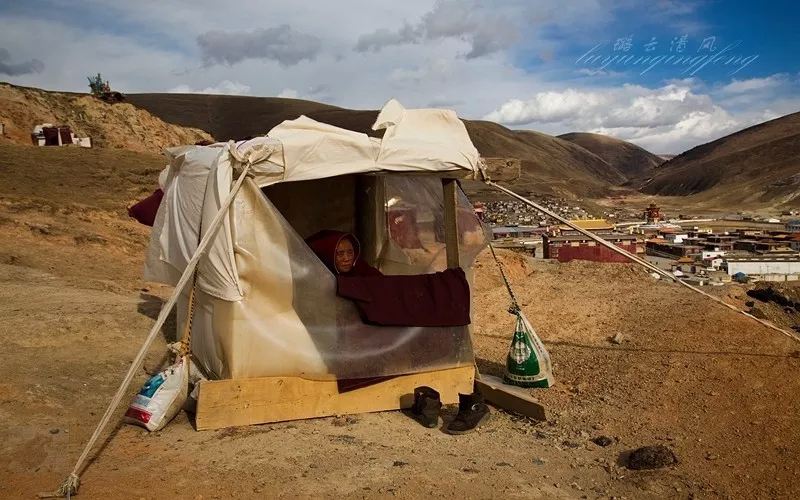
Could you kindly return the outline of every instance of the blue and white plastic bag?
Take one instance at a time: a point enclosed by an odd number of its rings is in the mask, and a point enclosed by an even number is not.
[[[182,356],[172,365],[149,379],[133,399],[124,417],[124,422],[144,427],[149,431],[160,430],[179,413],[186,403],[188,396],[189,374],[187,358]]]

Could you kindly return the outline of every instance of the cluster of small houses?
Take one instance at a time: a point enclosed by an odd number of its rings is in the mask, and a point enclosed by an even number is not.
[[[543,227],[548,225],[547,217],[543,217],[540,212],[519,201],[495,201],[484,203],[475,203],[473,207],[475,211],[482,220],[489,224],[496,225],[535,225]],[[540,198],[530,197],[552,212],[571,219],[592,217],[582,207],[571,205],[566,199]]]
[[[800,220],[789,220],[782,229],[741,229],[716,235],[710,227],[693,226],[692,230],[684,230],[678,225],[660,221],[659,208],[651,205],[644,213],[647,222],[628,225],[611,223],[603,219],[574,219],[571,223],[641,257],[649,256],[657,258],[661,266],[669,266],[675,276],[698,285],[721,284],[733,280],[792,281],[800,279]],[[494,245],[534,253],[541,247],[541,257],[560,261],[583,260],[601,262],[628,262],[627,258],[601,245],[567,225],[530,226],[506,225],[492,227]]]
[[[751,280],[772,281],[797,281],[800,277],[800,225],[795,221],[791,221],[779,230],[747,228],[715,235],[710,228],[699,228],[690,231],[672,230],[662,232],[646,241],[647,254],[677,259],[673,265],[673,270],[676,275],[688,275],[687,279],[703,284],[716,281],[725,281],[731,278],[743,281]]]

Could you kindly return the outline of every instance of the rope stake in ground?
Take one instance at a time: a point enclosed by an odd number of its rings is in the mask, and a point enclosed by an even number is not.
[[[244,157],[235,152],[235,146],[232,142],[228,144],[232,157],[236,160],[246,161],[241,173],[233,187],[209,226],[208,233],[204,235],[193,256],[187,265],[168,302],[164,304],[155,324],[154,324],[101,420],[79,458],[72,472],[63,482],[56,492],[39,494],[39,498],[54,498],[69,497],[76,494],[80,484],[80,473],[91,450],[102,432],[107,425],[143,361],[147,351],[161,329],[182,291],[194,275],[194,271],[200,259],[213,239],[236,194],[243,184],[252,165],[249,150]],[[260,150],[256,152],[259,159],[266,154]]]
[[[687,288],[748,317],[769,328],[784,334],[796,342],[800,343],[800,336],[792,332],[785,330],[752,315],[725,302],[721,299],[701,290],[694,286],[681,280],[667,272],[592,233],[581,228],[564,218],[540,205],[521,196],[508,189],[501,186],[485,177],[485,183],[515,198],[579,232],[604,246],[638,264]]]

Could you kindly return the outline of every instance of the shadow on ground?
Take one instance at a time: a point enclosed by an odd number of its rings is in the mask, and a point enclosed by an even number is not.
[[[140,294],[140,301],[137,308],[138,312],[150,318],[155,321],[158,317],[165,301],[159,297],[142,291]],[[175,308],[170,312],[161,330],[162,335],[167,343],[172,343],[177,341],[177,314]]]
[[[502,378],[504,376],[506,368],[505,365],[492,361],[480,358],[476,358],[476,363],[479,370],[481,374],[490,375]]]

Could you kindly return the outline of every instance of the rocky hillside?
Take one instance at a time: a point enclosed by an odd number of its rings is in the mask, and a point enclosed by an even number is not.
[[[91,137],[93,146],[103,148],[120,148],[140,152],[161,153],[165,147],[194,143],[200,140],[211,140],[212,136],[204,130],[168,123],[129,103],[108,104],[87,94],[52,92],[0,83],[0,120],[5,126],[4,134],[0,139],[0,143],[32,145],[30,135],[35,125],[46,123],[57,125],[68,125],[78,137]]]
[[[722,204],[751,203],[798,204],[800,195],[800,111],[756,125],[709,143],[698,146],[675,157],[648,174],[641,175],[632,184],[644,193],[667,196],[692,196],[693,200],[701,201],[713,199]]]

